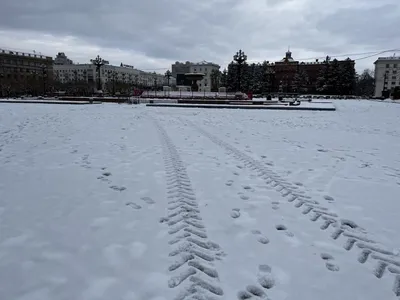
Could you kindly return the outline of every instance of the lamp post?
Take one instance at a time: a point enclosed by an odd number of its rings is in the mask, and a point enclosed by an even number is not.
[[[238,90],[236,91],[240,92],[241,84],[241,71],[242,65],[246,62],[247,58],[247,55],[241,50],[240,50],[233,56],[233,60],[237,63],[238,69]]]
[[[170,86],[170,78],[172,77],[172,73],[168,70],[164,73],[166,74],[164,75],[167,79],[167,85]]]
[[[43,96],[45,96],[46,92],[46,86],[47,70],[47,66],[43,64],[39,67],[41,71],[41,72],[43,88]]]
[[[101,89],[101,80],[100,75],[101,75],[100,71],[102,66],[110,64],[109,63],[109,62],[103,59],[98,55],[97,56],[95,59],[91,59],[90,62],[97,67],[96,68],[96,69],[98,77],[98,81],[97,90],[100,91]]]
[[[155,96],[157,96],[157,75],[154,71],[153,75],[154,83]]]

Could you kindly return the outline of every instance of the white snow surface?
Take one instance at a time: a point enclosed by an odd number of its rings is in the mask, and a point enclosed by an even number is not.
[[[400,200],[400,105],[367,101],[334,101],[337,112],[221,110],[188,108],[165,108],[109,104],[84,106],[0,104],[0,300],[94,300],[251,299],[292,300],[304,299],[395,300],[400,298]]]

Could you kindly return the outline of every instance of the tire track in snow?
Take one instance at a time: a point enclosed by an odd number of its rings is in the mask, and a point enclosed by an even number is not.
[[[318,224],[321,230],[326,230],[331,227],[335,229],[331,236],[335,240],[340,238],[344,239],[344,243],[343,247],[348,251],[357,248],[359,249],[358,261],[363,264],[369,261],[375,264],[373,273],[377,278],[381,278],[385,275],[394,277],[394,281],[392,290],[396,296],[400,297],[400,259],[397,254],[367,237],[365,233],[356,223],[350,220],[340,219],[338,215],[327,208],[322,206],[310,197],[302,194],[295,188],[293,184],[287,181],[261,162],[253,158],[188,120],[180,120],[194,128],[208,138],[217,145],[223,148],[232,156],[241,161],[244,166],[257,173],[258,176],[264,179],[267,184],[272,187],[297,208],[301,209],[302,214],[306,215],[310,215],[310,220]]]
[[[168,255],[175,260],[169,267],[172,276],[168,283],[170,288],[181,288],[175,300],[194,299],[221,299],[223,291],[219,283],[219,277],[213,262],[221,256],[222,252],[219,245],[208,240],[205,226],[200,215],[200,212],[192,186],[185,167],[175,146],[167,133],[157,120],[153,119],[159,134],[163,151],[167,180],[168,208],[168,216],[161,219],[160,222],[168,224],[169,232],[171,236],[169,243],[174,249]]]

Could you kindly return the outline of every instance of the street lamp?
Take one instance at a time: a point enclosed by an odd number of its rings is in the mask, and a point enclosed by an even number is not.
[[[44,64],[40,65],[39,67],[41,71],[43,88],[43,97],[46,93],[46,86],[47,70],[47,66]]]
[[[158,95],[156,94],[157,92],[157,74],[155,72],[153,73],[154,85],[155,95]]]
[[[101,90],[101,85],[100,70],[103,65],[108,65],[109,63],[109,62],[103,59],[98,55],[97,56],[95,59],[91,59],[90,62],[94,65],[96,66],[96,70],[98,75],[98,84],[97,89],[98,91]]]
[[[170,83],[170,78],[172,77],[172,73],[168,70],[164,73],[166,74],[164,75],[167,79],[167,84],[169,87]]]
[[[237,63],[238,69],[238,90],[236,91],[240,92],[241,84],[241,71],[242,65],[246,62],[247,58],[247,55],[241,50],[240,50],[233,56],[233,60]]]

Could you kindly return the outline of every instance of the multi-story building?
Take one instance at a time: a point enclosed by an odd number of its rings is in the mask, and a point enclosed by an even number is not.
[[[393,56],[391,57],[379,57],[375,62],[375,90],[374,97],[389,97],[390,93],[396,86],[400,86],[400,57]]]
[[[119,66],[107,65],[103,65],[100,69],[100,80],[103,90],[109,90],[109,86],[116,82],[134,86],[138,86],[152,88],[156,87],[158,88],[168,84],[168,80],[163,74],[158,74],[154,72],[146,72],[136,69],[132,66],[121,63]],[[54,65],[54,72],[55,80],[62,83],[86,82],[96,88],[97,88],[98,77],[98,73],[94,64],[71,64],[67,63],[63,64]],[[171,77],[169,83],[171,86],[175,85],[175,78]]]
[[[315,91],[317,83],[318,78],[321,74],[325,70],[327,65],[326,61],[320,61],[317,59],[312,62],[301,62],[296,60],[292,58],[292,53],[288,50],[285,55],[283,59],[274,63],[268,63],[271,69],[271,73],[273,73],[273,90],[275,91],[294,92],[293,87],[295,79],[296,74],[302,73],[307,75],[307,82],[304,83],[304,88],[309,92]],[[349,59],[338,61],[338,64],[344,64],[349,63],[354,71],[355,62]]]
[[[54,60],[54,65],[69,65],[73,64],[73,61],[66,56],[64,52],[59,52]]]
[[[16,95],[20,94],[29,93],[38,94],[45,93],[48,86],[47,82],[51,82],[53,75],[53,58],[34,53],[27,53],[0,49],[0,95],[8,95],[12,94]]]
[[[205,75],[202,80],[198,81],[198,87],[200,91],[211,92],[211,74],[213,70],[219,71],[220,67],[219,65],[211,62],[204,61],[195,63],[187,61],[185,63],[177,62],[173,63],[171,68],[172,70],[172,76],[176,78],[176,84],[179,86],[189,86],[192,84],[185,79],[185,74],[190,73],[201,73]]]

